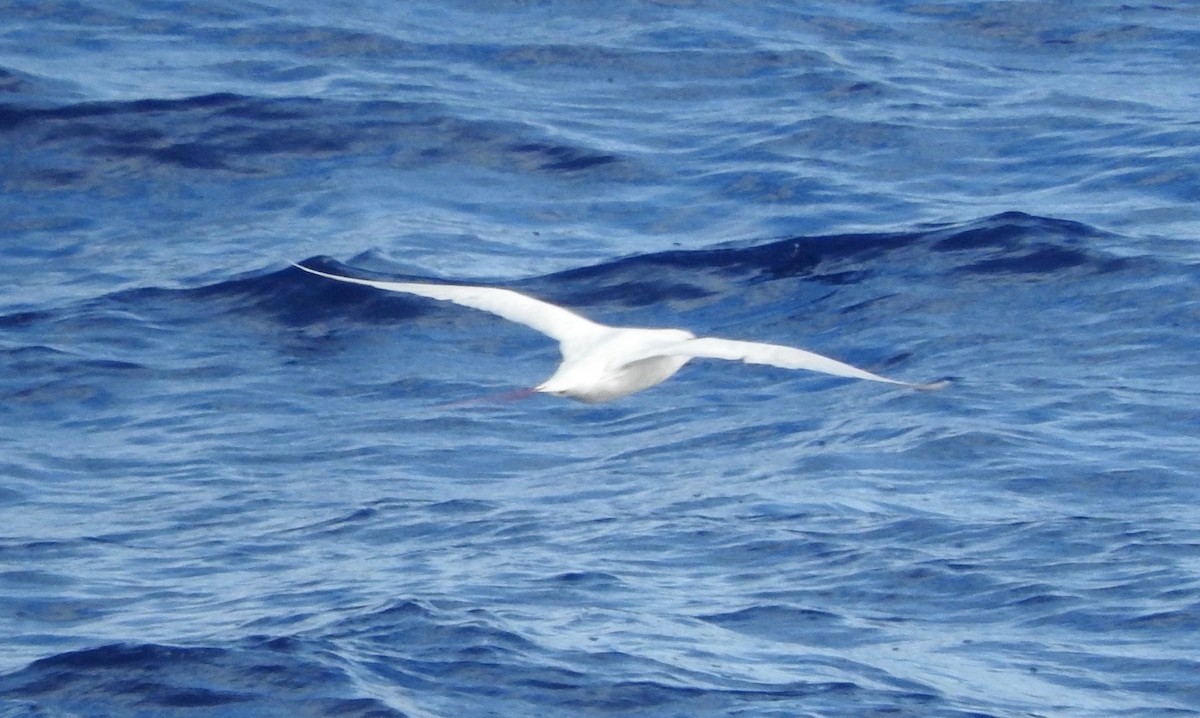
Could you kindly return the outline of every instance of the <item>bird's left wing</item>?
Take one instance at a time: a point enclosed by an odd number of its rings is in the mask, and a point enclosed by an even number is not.
[[[383,290],[405,293],[446,301],[494,314],[508,320],[530,327],[559,341],[565,351],[574,343],[587,340],[606,327],[562,307],[507,289],[491,287],[372,280],[332,274],[293,263],[295,267],[309,273],[338,281],[368,286]]]
[[[664,349],[662,353],[699,358],[710,358],[740,361],[751,364],[763,364],[788,369],[801,369],[845,377],[874,381],[920,389],[936,389],[945,385],[945,381],[926,384],[905,382],[884,377],[816,353],[788,346],[710,337],[701,337],[683,341]]]

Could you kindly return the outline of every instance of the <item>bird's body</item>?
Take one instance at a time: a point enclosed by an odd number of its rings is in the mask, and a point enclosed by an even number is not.
[[[675,374],[691,357],[670,352],[670,348],[695,337],[689,332],[677,329],[616,328],[603,326],[587,343],[574,347],[572,351],[563,351],[563,361],[553,375],[537,387],[538,391],[564,396],[589,403],[608,401],[654,386]]]
[[[488,312],[532,328],[558,340],[563,360],[553,375],[532,390],[591,403],[610,401],[651,387],[669,378],[693,358],[715,358],[814,371],[920,389],[937,389],[945,383],[915,384],[887,378],[830,358],[790,346],[697,336],[685,330],[617,327],[597,323],[573,311],[503,288],[371,280],[333,274],[294,264],[300,270],[329,279],[437,299]]]

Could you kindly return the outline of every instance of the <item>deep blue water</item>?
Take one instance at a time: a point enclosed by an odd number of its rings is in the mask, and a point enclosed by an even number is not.
[[[1200,9],[1188,2],[753,3],[33,2],[0,6],[0,716],[956,716],[1200,716],[1200,82]],[[661,326],[807,347],[904,380],[957,379],[933,394],[760,367],[698,361],[661,387],[592,407],[553,398],[457,403],[541,382],[558,361],[546,338],[479,312],[325,281],[287,266],[306,258],[354,271],[514,287],[613,323]]]

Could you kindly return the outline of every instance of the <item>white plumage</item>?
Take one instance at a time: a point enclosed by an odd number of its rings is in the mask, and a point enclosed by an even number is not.
[[[569,310],[505,288],[371,280],[333,274],[294,264],[298,269],[329,279],[446,301],[491,313],[536,330],[558,341],[563,359],[555,373],[533,390],[591,403],[613,400],[653,386],[669,378],[692,358],[713,358],[820,372],[839,376],[880,382],[916,389],[936,389],[945,385],[945,381],[924,384],[904,382],[884,377],[813,352],[783,345],[697,336],[685,330],[615,327],[595,322]]]

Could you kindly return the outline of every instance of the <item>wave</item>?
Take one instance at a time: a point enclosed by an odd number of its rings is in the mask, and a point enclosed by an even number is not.
[[[1027,276],[1050,276],[1068,271],[1107,272],[1122,268],[1124,262],[1086,244],[1089,239],[1105,236],[1100,230],[1072,221],[1008,212],[964,224],[940,226],[908,232],[797,236],[749,246],[736,245],[700,250],[682,250],[635,256],[584,268],[557,273],[530,283],[599,284],[603,294],[629,296],[631,288],[656,287],[662,295],[651,299],[675,299],[712,293],[694,282],[671,283],[671,278],[705,276],[731,283],[756,283],[788,278],[800,278],[830,285],[862,283],[877,275],[918,270],[925,274],[985,274]],[[634,298],[648,298],[635,291]]]
[[[304,655],[291,640],[259,641],[234,648],[119,643],[63,653],[38,660],[19,671],[0,677],[0,696],[9,708],[23,707],[28,715],[57,714],[100,716],[157,715],[186,710],[189,715],[199,715],[314,716],[340,715],[355,718],[400,718],[407,715],[375,698],[359,695],[348,674]]]
[[[299,96],[270,98],[223,92],[175,99],[150,98],[128,101],[96,101],[45,107],[0,102],[0,134],[8,134],[32,150],[52,151],[79,163],[68,167],[60,164],[37,171],[23,181],[59,189],[88,186],[98,175],[111,174],[118,165],[123,173],[145,174],[194,170],[256,175],[279,172],[281,163],[341,156],[361,158],[372,155],[386,155],[388,164],[399,169],[425,167],[432,163],[471,164],[494,168],[518,168],[524,172],[565,173],[600,170],[616,165],[629,165],[629,159],[610,152],[551,140],[534,128],[522,123],[479,120],[457,116],[439,103],[423,101],[339,101]]]
[[[360,665],[342,669],[312,655],[322,649],[301,638],[248,639],[233,648],[119,643],[53,655],[0,678],[0,712],[6,715],[164,715],[184,711],[193,716],[243,715],[293,717],[338,715],[353,718],[401,718],[412,714],[433,715],[424,708],[523,715],[532,711],[552,715],[670,710],[704,715],[715,709],[742,711],[763,705],[830,706],[846,700],[868,704],[933,707],[942,702],[931,689],[903,681],[883,679],[893,686],[863,686],[851,680],[814,680],[772,684],[695,675],[625,653],[602,652],[568,657],[577,668],[562,668],[562,657],[513,655],[488,643],[490,634],[464,636],[454,628],[440,641],[427,617],[420,617],[423,633],[405,629],[342,654],[357,654]],[[365,617],[381,624],[414,617],[389,611]],[[390,688],[388,701],[371,695],[364,687],[381,681]],[[839,672],[832,666],[817,668],[818,673]],[[876,674],[863,683],[880,683]]]
[[[668,661],[638,653],[595,646],[563,647],[529,639],[508,628],[505,621],[488,610],[447,602],[432,603],[402,600],[372,611],[366,611],[335,624],[327,636],[339,645],[348,646],[367,670],[379,673],[387,683],[424,691],[434,686],[467,702],[509,701],[512,714],[524,714],[533,709],[566,711],[565,715],[598,712],[607,713],[671,708],[674,712],[690,714],[710,713],[715,707],[731,711],[765,703],[799,701],[818,706],[826,695],[852,696],[861,701],[899,704],[928,702],[933,696],[928,688],[849,661],[833,661],[815,668],[811,679],[775,683],[753,679],[753,671],[709,671],[690,665],[690,660]],[[813,658],[815,665],[826,661]]]
[[[1102,230],[1072,221],[1009,212],[962,224],[927,227],[909,232],[795,236],[758,244],[729,245],[699,250],[677,250],[634,255],[545,275],[498,283],[569,306],[634,308],[668,304],[676,311],[699,310],[716,304],[729,295],[764,304],[765,312],[782,300],[789,311],[805,301],[834,301],[842,312],[905,284],[912,288],[966,281],[976,284],[1015,281],[1059,282],[1141,268],[1158,261],[1149,257],[1118,256],[1105,248],[1118,240]],[[358,286],[316,280],[291,267],[188,289],[143,288],[127,290],[55,310],[37,309],[0,316],[0,327],[17,330],[63,321],[63,314],[87,314],[91,323],[107,308],[136,308],[140,314],[173,306],[204,306],[203,314],[265,315],[288,325],[336,319],[372,324],[387,324],[413,320],[430,312],[429,303]],[[367,276],[417,281],[481,283],[453,277],[433,277],[402,273],[372,252],[340,262],[327,257],[313,257],[302,260],[318,268]],[[786,294],[756,290],[782,280],[791,280]]]
[[[1105,232],[1077,222],[1010,212],[963,224],[937,226],[909,232],[795,236],[764,243],[640,254],[502,284],[566,305],[580,307],[642,307],[668,303],[679,311],[712,305],[725,295],[751,291],[757,286],[781,280],[801,280],[818,288],[814,297],[844,292],[846,305],[860,302],[874,290],[890,291],[899,279],[917,286],[968,279],[974,282],[1049,281],[1119,272],[1149,259],[1116,256],[1103,248],[1113,238]],[[296,322],[352,311],[353,318],[365,322],[393,321],[423,314],[425,303],[407,297],[391,296],[364,287],[314,281],[291,268],[274,273],[217,284],[197,290],[199,296],[247,301],[258,309]],[[324,256],[304,259],[311,266],[333,271],[415,281],[465,281],[452,277],[432,277],[400,273],[371,252],[342,263]],[[804,299],[805,293],[798,290],[792,298]],[[860,286],[860,292],[845,291],[850,286]]]
[[[931,689],[851,661],[811,657],[812,679],[775,683],[733,677],[745,671],[708,672],[622,651],[551,648],[504,628],[502,620],[485,609],[402,600],[373,610],[361,610],[320,629],[320,636],[250,637],[230,646],[166,645],[154,643],[116,643],[51,655],[0,678],[0,709],[21,707],[28,714],[63,712],[100,716],[187,710],[190,715],[343,716],[381,718],[409,715],[412,704],[463,710],[474,705],[523,715],[532,710],[607,712],[638,711],[668,707],[680,712],[746,709],[757,704],[802,701],[808,706],[843,700],[896,705],[927,705],[938,700]],[[386,702],[363,689],[374,684],[388,685],[391,696]]]

